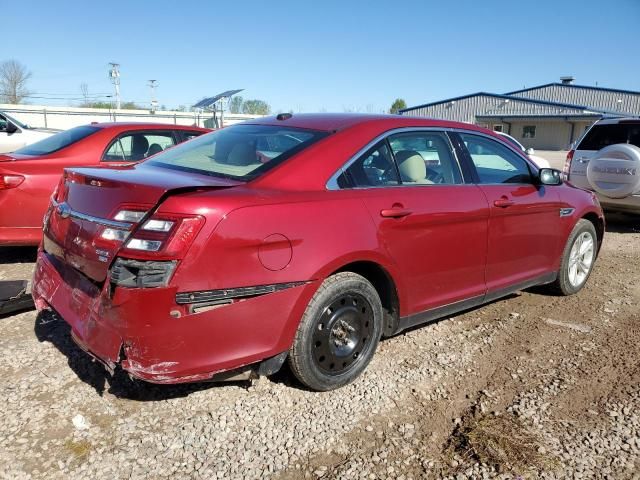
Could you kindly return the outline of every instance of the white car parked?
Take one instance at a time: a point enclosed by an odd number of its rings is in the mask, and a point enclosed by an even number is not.
[[[57,130],[43,129],[36,129],[22,123],[3,112],[0,112],[0,153],[5,153],[12,152],[27,145],[37,142],[58,132]]]
[[[550,163],[545,159],[541,157],[535,155],[535,150],[532,148],[526,148],[513,137],[503,132],[496,131],[496,133],[500,135],[513,145],[520,149],[526,155],[540,168],[550,168]]]
[[[563,173],[565,178],[576,186],[596,192],[603,208],[610,210],[628,211],[634,213],[640,213],[640,118],[616,118],[601,120],[595,123],[578,142],[576,147],[568,153]]]

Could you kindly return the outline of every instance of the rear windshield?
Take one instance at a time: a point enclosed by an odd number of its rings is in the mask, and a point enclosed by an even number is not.
[[[598,124],[591,128],[580,143],[578,147],[579,150],[599,150],[613,144],[627,143],[640,147],[640,123],[632,123],[626,124],[620,123],[618,124]]]
[[[236,125],[207,134],[173,148],[155,156],[148,163],[156,166],[246,181],[257,177],[327,135],[326,132],[302,129],[260,125]]]
[[[26,146],[15,151],[14,153],[28,155],[45,155],[55,152],[71,145],[85,138],[99,130],[99,128],[88,126],[80,126],[55,134],[40,141]]]

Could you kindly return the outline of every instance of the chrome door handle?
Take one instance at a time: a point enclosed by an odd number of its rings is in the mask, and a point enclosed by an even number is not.
[[[409,209],[395,208],[388,209],[384,209],[380,211],[380,216],[387,218],[401,218],[409,215],[413,212]]]
[[[512,206],[515,202],[506,198],[502,198],[494,201],[494,205],[497,207],[504,208]]]

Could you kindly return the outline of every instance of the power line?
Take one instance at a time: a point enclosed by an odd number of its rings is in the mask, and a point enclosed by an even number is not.
[[[38,95],[55,96],[74,96],[74,97],[78,95],[77,93],[54,93],[34,92],[30,92],[29,94],[24,96]],[[89,94],[86,96],[108,96],[112,94],[108,92],[99,92],[97,93]],[[3,93],[1,92],[0,92],[1,95]]]
[[[53,97],[49,96],[41,95],[21,95],[23,98],[42,99],[64,101],[85,100],[85,97]],[[100,99],[111,98],[111,95],[99,95],[101,96],[95,95],[97,96],[90,96],[86,97],[92,100],[96,100]],[[4,96],[9,95],[6,93],[0,91],[0,96]]]

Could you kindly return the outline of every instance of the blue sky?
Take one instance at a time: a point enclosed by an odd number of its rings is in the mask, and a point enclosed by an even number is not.
[[[0,0],[3,46],[0,50],[0,61],[12,58],[24,63],[34,74],[28,86],[32,92],[80,97],[80,83],[87,82],[91,94],[112,92],[107,76],[108,61],[120,62],[122,98],[143,104],[150,99],[147,79],[158,79],[158,102],[167,106],[191,105],[201,98],[234,88],[244,88],[243,97],[265,99],[275,111],[383,111],[399,96],[413,105],[478,91],[502,92],[555,81],[562,75],[574,75],[577,83],[640,91],[640,58],[637,51],[640,0],[412,1],[331,1],[163,1],[110,0],[105,2],[68,0],[62,1]],[[29,103],[60,104],[53,100],[32,98]]]

